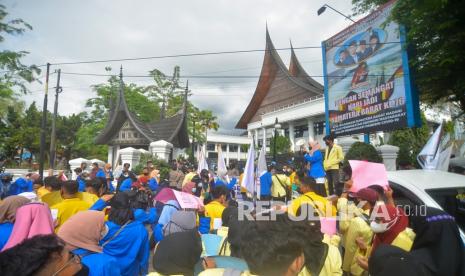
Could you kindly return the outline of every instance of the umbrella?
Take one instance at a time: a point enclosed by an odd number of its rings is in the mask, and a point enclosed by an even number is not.
[[[170,188],[164,188],[158,192],[154,199],[155,200],[164,203],[166,203],[170,200],[176,200],[176,198],[172,189]]]

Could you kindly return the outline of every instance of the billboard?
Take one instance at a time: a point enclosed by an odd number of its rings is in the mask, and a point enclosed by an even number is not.
[[[418,98],[412,91],[409,75],[408,60],[405,44],[405,37],[403,29],[395,22],[387,20],[396,1],[391,1],[377,10],[322,43],[326,114],[326,131],[337,136],[385,131],[389,131],[405,127],[412,127],[418,124],[419,118]]]

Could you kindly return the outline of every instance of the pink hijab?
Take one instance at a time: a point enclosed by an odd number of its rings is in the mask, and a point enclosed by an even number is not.
[[[20,243],[24,240],[41,234],[50,234],[54,233],[53,221],[49,207],[47,205],[40,203],[30,203],[32,204],[27,204],[17,209],[16,214],[16,218],[11,235],[9,239],[4,247],[2,251],[15,246]]]

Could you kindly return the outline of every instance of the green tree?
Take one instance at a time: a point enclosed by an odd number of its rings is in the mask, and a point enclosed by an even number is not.
[[[362,160],[370,162],[378,163],[382,163],[383,161],[382,157],[378,152],[373,145],[361,142],[356,142],[352,144],[344,158],[343,165],[343,171],[346,176],[350,176],[352,172],[350,165],[348,161],[351,160]]]
[[[290,152],[290,141],[288,137],[284,136],[282,136],[278,134],[276,137],[271,139],[270,144],[270,154],[273,155],[274,155],[275,145],[274,147],[275,140],[276,142],[276,154],[286,154]]]
[[[0,97],[2,100],[0,103],[0,118],[4,118],[9,106],[17,106],[22,104],[18,97],[17,89],[23,93],[27,93],[26,83],[36,80],[36,76],[40,73],[40,69],[34,65],[27,66],[21,62],[21,59],[29,53],[25,51],[13,51],[5,49],[0,50],[0,70],[2,71],[0,74]],[[20,35],[28,30],[32,30],[32,27],[21,19],[8,19],[8,13],[5,6],[0,4],[0,44],[5,41],[6,35]],[[21,107],[15,111],[19,111]]]
[[[397,164],[402,167],[414,166],[418,167],[417,156],[423,147],[426,143],[429,137],[430,133],[425,116],[422,112],[421,116],[422,122],[422,127],[412,128],[406,128],[394,131],[390,136],[388,144],[390,144],[399,147],[399,150],[397,160]]]
[[[444,0],[440,1],[408,0],[397,1],[390,18],[406,27],[409,56],[410,73],[413,81],[417,85],[421,100],[427,103],[433,104],[441,100],[452,103],[462,111],[453,119],[462,118],[465,113],[465,76],[464,72],[465,62],[463,51],[465,47],[465,1]],[[390,0],[352,0],[354,13],[361,14],[372,10]]]

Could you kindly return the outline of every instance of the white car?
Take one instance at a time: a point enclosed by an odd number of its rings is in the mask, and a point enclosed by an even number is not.
[[[456,222],[460,229],[462,240],[465,242],[465,176],[458,174],[441,171],[429,170],[402,170],[400,171],[388,171],[388,178],[390,185],[394,192],[394,197],[396,204],[404,206],[407,205],[411,208],[416,208],[416,211],[421,211],[418,206],[424,205],[441,209],[455,217]]]

